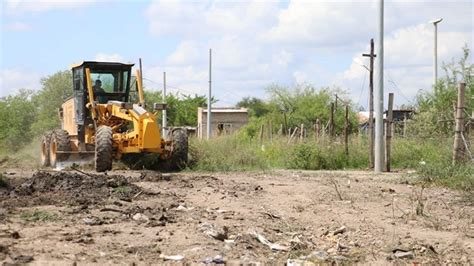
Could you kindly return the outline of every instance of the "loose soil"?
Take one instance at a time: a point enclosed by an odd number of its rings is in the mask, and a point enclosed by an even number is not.
[[[337,263],[342,264],[472,264],[474,255],[474,206],[466,203],[458,192],[438,187],[426,187],[417,182],[413,174],[405,173],[377,174],[359,171],[283,171],[228,173],[161,173],[150,171],[113,171],[106,175],[72,170],[58,172],[9,169],[3,174],[9,186],[0,188],[0,262],[37,265],[68,264],[127,264],[198,263],[215,264],[224,262],[231,265],[243,263],[264,263],[272,265],[327,264]]]

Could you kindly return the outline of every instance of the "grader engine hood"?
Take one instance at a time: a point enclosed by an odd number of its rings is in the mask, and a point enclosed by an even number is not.
[[[133,120],[135,131],[134,129],[134,133],[138,133],[139,144],[140,148],[145,150],[150,149],[159,149],[161,146],[161,138],[159,129],[156,120],[155,116],[144,109],[144,108],[137,104],[133,104],[132,111],[137,115],[132,117],[138,117],[138,121]]]
[[[99,117],[105,118],[109,121],[113,122],[122,121],[121,124],[126,121],[130,121],[133,126],[129,124],[128,129],[124,132],[114,130],[113,138],[118,142],[118,150],[122,153],[155,152],[160,152],[162,144],[160,130],[154,114],[150,113],[138,104],[134,104],[117,101],[110,101],[106,104],[98,104],[98,111]]]

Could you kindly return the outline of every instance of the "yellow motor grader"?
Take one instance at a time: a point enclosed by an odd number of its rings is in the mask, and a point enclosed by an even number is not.
[[[155,103],[153,107],[154,113],[148,112],[145,108],[145,103],[140,71],[136,70],[136,78],[133,82],[131,73],[133,64],[86,61],[72,66],[73,88],[72,97],[66,100],[58,111],[61,121],[61,129],[57,129],[44,135],[41,144],[41,164],[45,167],[49,166],[56,167],[60,162],[65,161],[73,154],[83,157],[94,155],[95,171],[102,172],[112,169],[112,163],[114,159],[120,159],[128,155],[135,160],[146,154],[155,154],[171,168],[181,168],[186,165],[188,156],[188,142],[185,130],[177,128],[168,133],[169,139],[163,139],[161,135],[161,129],[156,117],[156,112],[166,108],[165,104]],[[131,87],[135,87],[138,95],[138,102],[134,103],[130,102]]]

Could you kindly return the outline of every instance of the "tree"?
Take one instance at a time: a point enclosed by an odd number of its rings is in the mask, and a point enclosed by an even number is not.
[[[414,116],[413,122],[409,128],[410,134],[422,137],[429,137],[439,135],[444,136],[451,135],[453,131],[454,119],[454,109],[453,107],[457,100],[457,91],[460,81],[466,82],[466,104],[467,110],[472,110],[474,107],[473,101],[470,101],[474,95],[474,84],[472,79],[474,70],[474,65],[469,63],[469,56],[470,52],[468,48],[464,46],[463,51],[463,55],[456,63],[453,59],[451,63],[444,63],[443,68],[445,71],[445,77],[438,80],[432,90],[420,92],[417,96],[416,103],[417,115]]]
[[[52,129],[60,127],[60,121],[58,111],[62,104],[68,97],[72,96],[73,89],[72,82],[72,76],[71,71],[67,70],[68,71],[60,71],[50,76],[45,77],[41,79],[41,83],[42,87],[38,94],[33,99],[37,105],[38,116],[36,121],[32,124],[32,129],[39,134]]]
[[[312,85],[304,84],[292,88],[288,88],[276,85],[272,85],[266,89],[271,99],[267,103],[263,103],[267,112],[259,117],[251,117],[250,123],[246,128],[246,135],[250,137],[255,137],[262,124],[267,125],[272,125],[273,131],[278,130],[281,124],[285,130],[297,128],[302,124],[308,129],[312,128],[318,118],[325,125],[328,123],[330,114],[330,105],[334,100],[333,96],[335,91],[343,98],[344,94],[341,90],[330,88],[315,89]],[[335,129],[338,134],[342,133],[344,122],[344,108],[338,108],[335,113]],[[346,101],[351,108],[349,113],[350,125],[349,131],[353,131],[357,124],[356,116],[350,101]],[[244,101],[245,104],[249,102],[253,101]]]
[[[168,126],[197,126],[197,111],[198,107],[207,107],[207,97],[195,94],[194,96],[177,93],[175,94],[171,93],[167,95],[166,99],[167,107],[168,105],[167,114]],[[152,107],[155,102],[159,103],[163,102],[162,97],[161,91],[145,91],[145,97],[146,105],[150,111]],[[161,121],[161,115],[157,118]],[[215,101],[213,98],[212,100],[214,103]]]
[[[0,98],[0,141],[1,145],[10,149],[17,148],[25,143],[29,143],[34,135],[30,127],[37,118],[37,112],[36,105],[32,100],[36,94],[33,90],[21,89],[17,94]]]
[[[258,98],[254,97],[244,97],[242,100],[237,103],[237,107],[242,107],[247,108],[250,116],[253,117],[260,117],[266,114],[270,111],[270,106],[262,100]]]

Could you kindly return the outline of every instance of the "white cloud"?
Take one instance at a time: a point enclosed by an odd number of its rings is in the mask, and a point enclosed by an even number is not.
[[[199,55],[203,53],[203,47],[198,43],[194,41],[182,41],[178,46],[174,52],[167,57],[166,62],[171,65],[172,65],[195,64],[200,57]]]
[[[367,15],[373,3],[369,2],[355,2],[351,4],[344,2],[317,1],[313,2],[295,1],[291,1],[286,9],[281,10],[278,15],[278,24],[269,29],[265,36],[268,41],[277,42],[281,42],[300,46],[305,45],[319,46],[352,44],[364,37],[359,33],[362,26],[367,31],[374,29],[372,17]]]
[[[294,83],[312,83],[317,86],[338,86],[349,90],[352,99],[358,99],[367,71],[360,65],[367,64],[367,59],[360,55],[368,51],[367,42],[376,35],[376,8],[374,0],[353,2],[339,1],[291,1],[287,4],[274,2],[223,2],[217,1],[197,2],[175,1],[153,1],[145,13],[151,35],[160,38],[177,38],[179,42],[175,50],[162,62],[154,62],[151,67],[160,71],[156,74],[161,78],[163,69],[169,73],[170,83],[194,92],[207,93],[207,75],[208,49],[213,48],[213,74],[215,91],[218,97],[230,101],[238,100],[239,95],[263,96],[263,87],[272,83],[287,85]],[[387,78],[394,82],[385,83],[387,90],[401,90],[400,94],[411,97],[420,89],[430,89],[432,55],[433,27],[426,22],[435,17],[443,17],[444,21],[439,26],[438,45],[439,63],[460,55],[463,44],[468,43],[472,48],[472,2],[387,1],[385,12],[385,63]],[[364,87],[367,92],[368,83],[366,79]],[[367,97],[364,92],[362,103]]]
[[[95,0],[79,0],[81,1],[73,0],[34,0],[36,1],[28,0],[6,0],[4,4],[6,12],[10,14],[14,14],[29,13],[33,12],[35,13],[44,12],[57,9],[70,9],[87,6],[95,2]]]
[[[13,22],[11,23],[3,24],[2,26],[2,30],[5,31],[24,31],[29,30],[32,28],[30,24],[25,23],[21,22]]]
[[[30,89],[37,90],[41,87],[40,82],[40,78],[41,76],[37,73],[25,70],[25,69],[14,68],[12,69],[6,69],[0,70],[0,98],[17,92],[21,89]]]
[[[123,63],[124,62],[124,58],[120,55],[119,54],[115,54],[97,53],[94,59],[95,61],[110,62],[119,62]]]
[[[391,92],[395,93],[396,103],[406,103],[413,100],[419,90],[427,90],[431,88],[432,80],[433,45],[434,35],[432,26],[421,24],[396,30],[386,36],[384,43],[384,66],[385,70],[384,87],[386,93]],[[368,53],[369,48],[364,49],[354,54],[351,64],[348,69],[335,75],[332,84],[338,86],[349,88],[353,88],[351,94],[353,98],[359,100],[360,96],[360,87],[365,77],[365,84],[368,85],[368,78],[367,71],[363,66],[368,66],[369,58],[360,56],[363,53]],[[441,62],[446,62],[453,58],[459,58],[462,53],[462,47],[466,44],[472,47],[472,42],[469,38],[469,34],[461,32],[439,32],[438,37],[438,56],[439,76],[441,77],[443,73],[441,70]],[[366,100],[368,90],[363,96]],[[362,105],[368,105],[364,102],[361,102]]]

